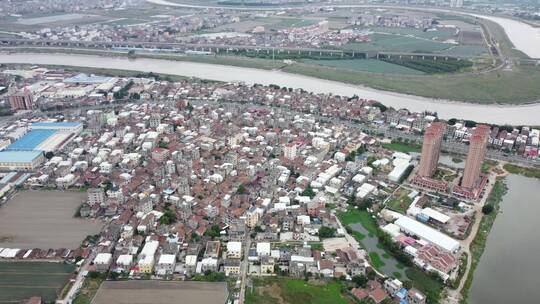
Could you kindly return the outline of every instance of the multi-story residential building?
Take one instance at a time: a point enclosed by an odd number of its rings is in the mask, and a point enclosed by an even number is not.
[[[91,206],[96,205],[104,205],[105,201],[105,194],[103,189],[101,188],[92,188],[87,190],[87,204]]]
[[[486,125],[478,125],[469,140],[470,144],[466,162],[462,181],[461,186],[467,188],[474,188],[479,178],[481,171],[481,167],[484,160],[490,128]]]
[[[441,122],[434,122],[425,130],[424,138],[421,155],[420,163],[418,171],[418,175],[424,177],[431,177],[436,171],[439,159],[440,151],[444,133],[445,124]]]

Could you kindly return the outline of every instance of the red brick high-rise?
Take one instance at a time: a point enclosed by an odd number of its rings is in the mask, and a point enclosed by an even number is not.
[[[441,147],[446,125],[441,122],[433,122],[425,131],[420,161],[418,173],[417,174],[422,177],[432,177],[436,170],[438,165],[439,158]]]
[[[10,104],[11,109],[15,111],[18,110],[30,110],[34,109],[33,97],[30,91],[26,89],[22,91],[16,92],[9,95],[8,99]]]
[[[466,162],[463,176],[461,186],[465,188],[474,188],[479,178],[481,171],[481,167],[484,160],[488,140],[490,131],[490,127],[486,125],[478,125],[474,131],[470,138],[470,143],[469,150]]]

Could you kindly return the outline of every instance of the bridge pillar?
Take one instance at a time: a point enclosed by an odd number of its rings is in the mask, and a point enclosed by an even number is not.
[[[422,60],[425,60],[425,56],[422,56]]]

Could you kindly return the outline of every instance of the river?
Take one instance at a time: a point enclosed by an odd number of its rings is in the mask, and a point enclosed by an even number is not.
[[[273,84],[289,87],[300,88],[317,93],[330,93],[340,95],[351,96],[355,94],[363,98],[376,100],[388,106],[396,108],[405,108],[414,112],[433,111],[438,113],[440,118],[459,118],[498,124],[529,125],[540,125],[540,104],[535,104],[516,106],[484,105],[445,101],[378,90],[365,87],[284,72],[201,63],[142,58],[130,59],[123,57],[103,57],[95,55],[61,54],[42,54],[16,53],[12,54],[0,53],[0,63],[16,63],[72,66],[111,69],[117,69],[160,73],[220,81],[233,82],[237,81],[252,84],[257,83],[266,85]]]
[[[504,197],[501,206],[501,212],[497,217],[487,240],[486,247],[474,274],[474,278],[469,295],[469,303],[474,304],[490,303],[494,304],[517,303],[539,303],[540,295],[539,281],[540,267],[538,260],[538,254],[540,250],[540,238],[538,232],[538,216],[540,212],[540,200],[537,193],[540,186],[540,180],[516,175],[508,175],[507,180],[508,192]]]

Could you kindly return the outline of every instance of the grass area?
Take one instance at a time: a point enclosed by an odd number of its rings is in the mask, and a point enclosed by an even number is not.
[[[500,208],[500,204],[507,189],[504,177],[498,177],[487,199],[486,204],[490,204],[494,207],[494,211],[488,214],[483,216],[476,235],[470,246],[470,250],[472,258],[471,263],[471,267],[462,290],[463,303],[467,303],[468,293],[473,281],[474,272],[484,251],[487,239]]]
[[[411,192],[405,189],[401,188],[386,202],[387,207],[388,207],[393,210],[404,214],[414,200],[408,196]]]
[[[394,277],[398,279],[401,279],[402,278],[402,274],[399,272],[394,272],[392,273],[393,277]]]
[[[450,75],[415,76],[403,77],[396,75],[376,75],[348,70],[325,67],[315,67],[299,63],[283,67],[283,71],[314,77],[367,86],[377,89],[435,98],[486,104],[498,103],[511,104],[521,104],[540,100],[540,86],[536,85],[540,82],[540,68],[531,66],[515,66],[512,71],[494,71],[481,74],[469,73]]]
[[[442,291],[444,287],[442,283],[438,280],[431,277],[425,273],[417,269],[413,268],[408,268],[405,272],[407,276],[412,282],[412,286],[416,288],[425,294],[429,303],[439,303]]]
[[[488,173],[494,168],[498,165],[498,162],[493,160],[485,160],[482,164],[481,169],[482,173],[486,174]]]
[[[74,270],[74,266],[61,263],[35,262],[0,262],[0,303],[17,303],[32,296],[40,296],[45,302],[54,302],[68,281],[69,276]]]
[[[378,270],[379,270],[387,264],[381,259],[381,258],[378,253],[374,252],[370,252],[369,255],[370,261],[372,266]]]
[[[370,237],[375,236],[377,232],[377,228],[375,221],[371,218],[371,214],[366,211],[353,208],[349,208],[346,212],[342,212],[338,213],[338,216],[343,225],[347,226],[347,225],[359,223],[369,232]]]
[[[517,174],[532,178],[540,178],[540,168],[531,168],[523,167],[511,164],[506,164],[503,166],[506,171],[513,174]]]
[[[83,285],[81,289],[75,298],[73,302],[73,304],[90,304],[92,301],[100,286],[103,281],[103,278],[97,277],[99,278],[91,278],[87,277],[85,280]]]
[[[247,289],[245,303],[249,304],[298,303],[324,304],[328,303],[343,304],[349,304],[351,303],[346,296],[341,293],[342,285],[337,281],[332,281],[327,283],[313,284],[304,280],[285,278],[273,278],[269,279],[258,279],[254,280],[254,289]]]
[[[353,59],[331,60],[309,60],[302,60],[302,62],[306,64],[326,66],[335,68],[346,69],[365,72],[387,74],[398,74],[421,75],[425,73],[402,66],[396,64],[385,62],[381,60],[367,59]]]
[[[422,147],[420,144],[405,142],[396,142],[398,141],[390,143],[382,144],[382,147],[388,150],[389,150],[406,153],[414,152],[418,152],[417,153],[421,151]]]
[[[354,229],[350,234],[356,239],[359,241],[363,240],[366,236],[362,233],[358,231],[354,231]]]
[[[437,168],[433,178],[439,180],[448,182],[452,182],[457,176],[457,173],[453,172],[453,171],[441,168]]]

